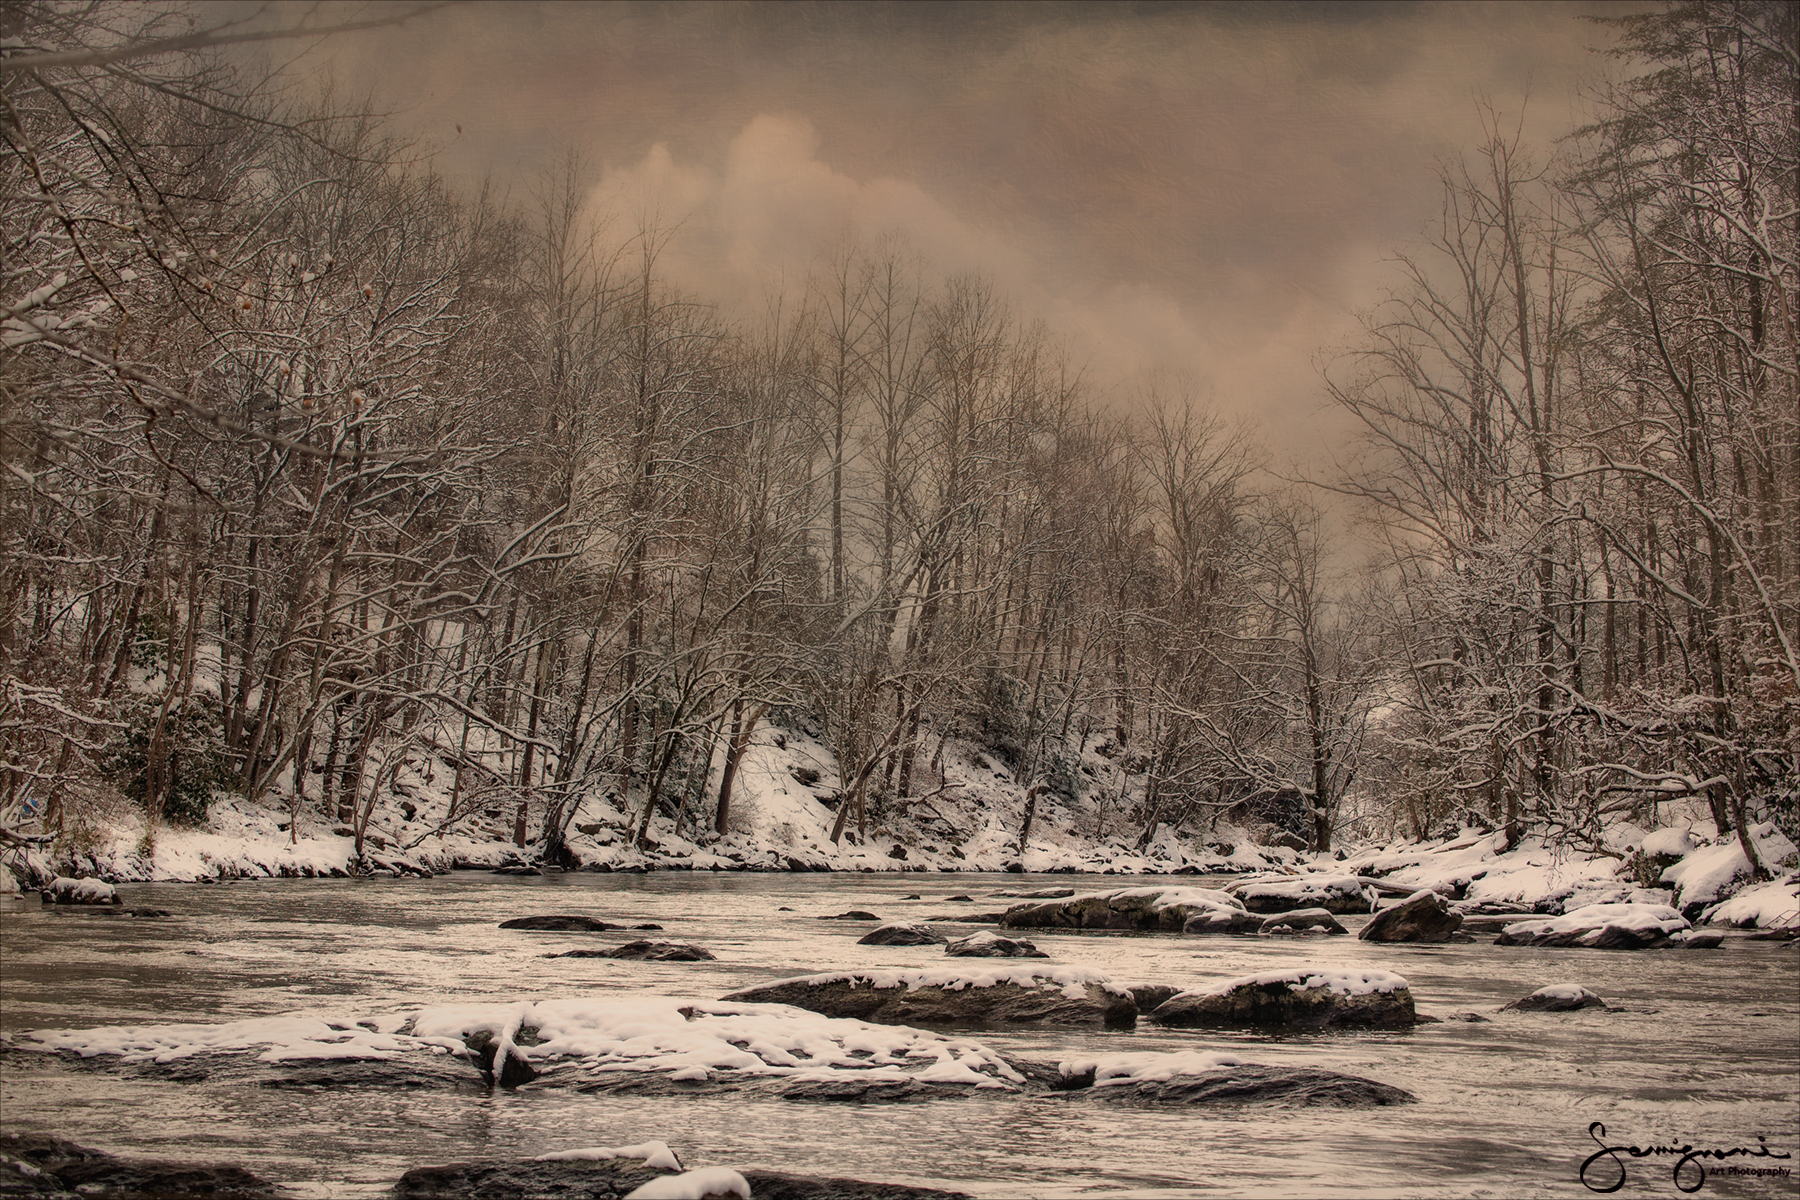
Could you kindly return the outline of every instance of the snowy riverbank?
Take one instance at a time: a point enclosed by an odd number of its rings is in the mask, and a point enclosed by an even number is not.
[[[1046,793],[1036,806],[1024,852],[1018,844],[1027,805],[1026,788],[989,754],[969,742],[947,741],[933,763],[942,784],[901,812],[870,812],[865,837],[853,815],[838,843],[831,838],[841,786],[829,751],[803,732],[766,726],[753,738],[737,776],[728,833],[702,829],[686,814],[655,816],[638,839],[639,803],[590,796],[569,822],[567,847],[574,869],[593,871],[1024,872],[1092,875],[1323,874],[1382,880],[1397,887],[1434,890],[1472,910],[1561,914],[1592,903],[1670,903],[1692,919],[1762,927],[1800,925],[1800,864],[1794,844],[1768,823],[1753,827],[1758,853],[1776,880],[1749,888],[1751,869],[1736,835],[1720,836],[1706,819],[1681,819],[1655,831],[1616,824],[1599,850],[1584,851],[1528,838],[1508,851],[1499,833],[1468,829],[1445,839],[1349,847],[1319,856],[1258,844],[1250,831],[1224,822],[1202,835],[1160,825],[1147,841],[1106,803],[1141,785],[1115,747],[1094,738],[1080,756],[1081,800]],[[147,840],[141,816],[129,816],[82,846],[12,850],[0,875],[0,890],[41,887],[58,874],[130,882],[379,875],[428,876],[456,869],[537,869],[541,810],[530,809],[524,846],[513,843],[516,802],[471,806],[453,787],[454,772],[440,760],[422,756],[404,762],[366,820],[360,857],[353,829],[278,797],[265,806],[223,796],[212,805],[205,828],[161,827]]]

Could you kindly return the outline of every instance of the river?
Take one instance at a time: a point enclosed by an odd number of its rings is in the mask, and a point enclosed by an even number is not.
[[[131,1079],[2,1056],[0,1106],[7,1131],[45,1131],[121,1155],[240,1163],[309,1197],[379,1197],[407,1167],[664,1139],[687,1163],[847,1176],[955,1188],[982,1197],[1589,1196],[1578,1169],[1596,1149],[1588,1126],[1603,1121],[1611,1144],[1773,1148],[1796,1158],[1729,1160],[1761,1167],[1800,1164],[1800,956],[1795,947],[1730,938],[1718,951],[1535,950],[1478,945],[1374,946],[1348,938],[1292,940],[1031,932],[1053,962],[1098,967],[1121,981],[1183,985],[1300,964],[1378,967],[1407,977],[1421,1012],[1451,1018],[1410,1031],[1292,1036],[1187,1031],[976,1033],[991,1046],[1040,1059],[1118,1050],[1217,1049],[1269,1064],[1318,1066],[1368,1077],[1415,1092],[1419,1104],[1390,1109],[1150,1109],[1052,1099],[986,1099],[859,1107],[734,1097],[651,1100],[526,1089],[516,1093],[289,1089]],[[444,1003],[636,990],[712,999],[753,983],[824,969],[943,964],[940,948],[857,946],[868,925],[815,918],[856,908],[893,920],[1004,907],[992,891],[1058,884],[1096,889],[1157,881],[991,875],[575,874],[516,879],[469,872],[423,881],[304,880],[120,886],[127,905],[169,909],[171,917],[145,920],[0,900],[0,1031],[237,1019],[302,1011],[332,1018]],[[556,911],[663,925],[662,937],[706,946],[719,961],[659,964],[541,957],[555,948],[620,942],[633,935],[500,931],[501,919]],[[1543,985],[1570,980],[1590,987],[1614,1007],[1567,1014],[1499,1013],[1500,1006]],[[1701,1195],[1800,1196],[1800,1180],[1735,1177],[1714,1170]],[[1629,1162],[1621,1196],[1676,1196],[1669,1157]]]

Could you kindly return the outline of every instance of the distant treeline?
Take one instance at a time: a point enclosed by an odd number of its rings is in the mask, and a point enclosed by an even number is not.
[[[647,822],[679,809],[724,832],[737,765],[754,728],[771,718],[818,727],[842,768],[838,829],[879,819],[938,787],[943,739],[973,737],[1039,790],[1090,800],[1077,752],[1097,737],[1145,783],[1119,797],[1145,835],[1232,809],[1287,825],[1320,850],[1354,817],[1425,835],[1457,821],[1595,840],[1608,813],[1650,820],[1657,801],[1697,797],[1725,829],[1771,816],[1800,833],[1800,270],[1800,36],[1789,4],[1691,3],[1599,23],[1623,64],[1585,131],[1543,158],[1491,113],[1487,140],[1444,169],[1442,223],[1401,261],[1407,280],[1322,383],[1365,433],[1338,474],[1271,487],[1251,439],[1181,392],[1104,395],[979,275],[931,277],[902,243],[844,245],[756,321],[732,323],[658,271],[667,230],[599,243],[579,162],[543,177],[522,204],[456,192],[371,114],[295,102],[213,48],[150,45],[190,30],[186,9],[23,2],[5,9],[0,396],[0,820],[30,802],[73,839],[135,802],[157,821],[197,819],[215,789],[269,796],[358,829],[408,753],[454,763],[459,803],[514,803],[554,857],[578,796],[606,791]],[[1327,550],[1327,507],[1377,551],[1353,571]]]

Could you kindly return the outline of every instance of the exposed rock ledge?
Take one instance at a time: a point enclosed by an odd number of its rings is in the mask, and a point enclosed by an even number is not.
[[[1131,992],[1097,972],[1082,968],[1019,967],[957,968],[882,970],[865,973],[827,973],[781,980],[735,992],[723,998],[725,1002],[786,1004],[828,1016],[896,1025],[950,1026],[968,1028],[1016,1028],[1021,1026],[1132,1027],[1139,1012]]]

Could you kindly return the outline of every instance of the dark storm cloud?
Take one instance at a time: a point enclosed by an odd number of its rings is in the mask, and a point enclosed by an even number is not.
[[[1262,418],[1278,446],[1303,451],[1317,438],[1315,357],[1354,331],[1350,313],[1377,300],[1384,254],[1422,229],[1438,206],[1434,166],[1480,138],[1479,99],[1545,145],[1577,123],[1577,84],[1604,66],[1588,49],[1608,36],[1582,16],[1624,10],[1596,4],[504,4],[462,5],[400,28],[326,47],[340,85],[397,110],[401,124],[440,146],[439,165],[463,179],[489,174],[521,188],[573,147],[597,170],[596,203],[631,221],[645,211],[685,223],[667,262],[687,288],[732,302],[754,302],[778,278],[794,282],[845,227],[902,230],[938,270],[988,270],[1025,315],[1045,315],[1101,378],[1150,367],[1185,375],[1224,409]]]

